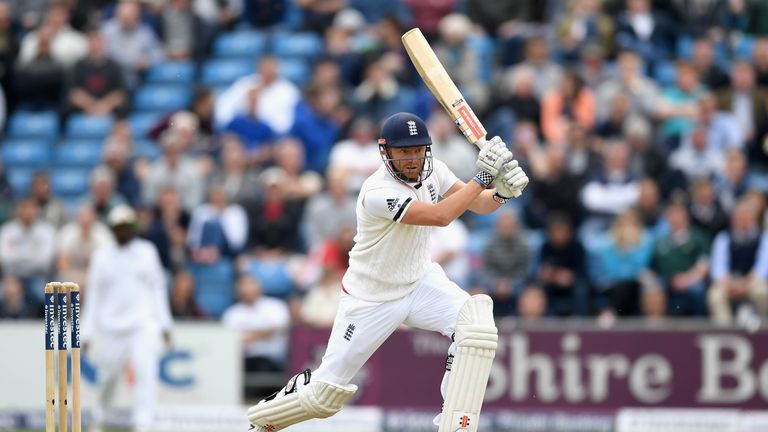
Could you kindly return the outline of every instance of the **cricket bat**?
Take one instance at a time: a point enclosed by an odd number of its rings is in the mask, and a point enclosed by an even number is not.
[[[487,132],[439,60],[419,28],[414,28],[403,34],[401,39],[411,60],[422,79],[435,97],[455,123],[469,142],[481,148],[485,142]]]

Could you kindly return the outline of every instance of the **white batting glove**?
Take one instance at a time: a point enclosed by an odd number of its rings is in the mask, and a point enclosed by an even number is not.
[[[497,136],[487,141],[480,151],[476,164],[480,171],[475,177],[475,180],[483,186],[488,187],[494,179],[499,176],[503,165],[512,159],[512,154],[507,148],[503,141]]]
[[[519,165],[518,161],[513,159],[503,165],[501,174],[499,176],[496,181],[496,193],[501,199],[505,201],[511,198],[520,196],[522,192],[529,182],[529,178]]]

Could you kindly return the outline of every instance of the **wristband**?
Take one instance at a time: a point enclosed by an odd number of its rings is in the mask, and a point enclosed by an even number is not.
[[[496,192],[495,192],[493,196],[493,200],[498,203],[500,204],[504,204],[511,199],[502,196]]]
[[[494,177],[490,174],[484,171],[480,171],[475,175],[474,180],[480,185],[485,188],[487,188],[490,186],[494,179]]]

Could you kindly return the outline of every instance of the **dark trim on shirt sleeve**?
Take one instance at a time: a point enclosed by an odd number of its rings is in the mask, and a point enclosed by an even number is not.
[[[394,221],[398,222],[402,215],[404,215],[406,209],[409,205],[413,199],[410,197],[405,200],[403,204],[395,215],[393,219]]]

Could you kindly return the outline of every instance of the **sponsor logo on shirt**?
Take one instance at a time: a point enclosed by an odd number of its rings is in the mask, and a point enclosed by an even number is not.
[[[392,199],[388,199],[386,200],[388,209],[391,213],[392,212],[397,208],[398,208],[397,204],[398,204],[400,200],[399,198],[396,198]]]

